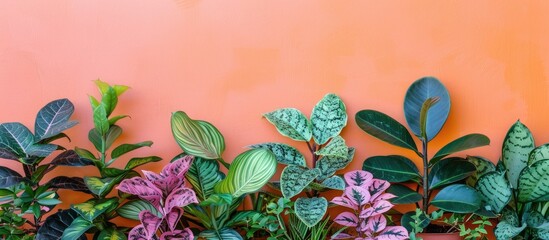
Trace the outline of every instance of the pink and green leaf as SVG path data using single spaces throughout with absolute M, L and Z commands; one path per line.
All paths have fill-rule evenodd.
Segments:
M 350 212 L 342 212 L 344 213 L 340 213 L 333 221 L 341 225 L 349 227 L 354 227 L 358 226 L 359 222 L 359 220 L 355 214 Z
M 366 186 L 366 187 L 370 185 L 373 178 L 372 174 L 366 171 L 358 170 L 355 171 L 347 172 L 344 176 L 346 183 L 350 186 Z
M 361 206 L 365 205 L 369 203 L 371 197 L 369 191 L 366 189 L 362 187 L 356 186 L 350 186 L 352 187 L 347 187 L 345 190 L 345 195 L 349 198 L 352 203 Z
M 165 201 L 165 205 L 164 208 L 165 212 L 169 212 L 175 207 L 183 207 L 192 203 L 198 203 L 195 193 L 192 189 L 187 188 L 184 186 L 180 186 L 180 187 L 173 190 L 167 197 Z

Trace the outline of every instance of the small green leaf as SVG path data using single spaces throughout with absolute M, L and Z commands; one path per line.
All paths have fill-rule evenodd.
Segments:
M 116 125 L 112 125 L 108 130 L 105 139 L 105 150 L 110 148 L 111 146 L 114 142 L 122 133 L 122 128 Z
M 316 168 L 320 170 L 320 175 L 316 178 L 321 181 L 332 176 L 336 171 L 344 168 L 354 159 L 355 149 L 351 147 L 347 149 L 347 157 L 343 158 L 331 156 L 325 156 L 321 158 L 317 161 Z
M 421 200 L 422 199 L 422 195 L 406 186 L 399 184 L 392 184 L 385 192 L 393 194 L 397 197 L 390 199 L 390 201 L 394 204 L 406 204 L 415 203 Z
M 430 164 L 434 164 L 441 159 L 451 154 L 473 148 L 489 145 L 490 141 L 489 138 L 484 135 L 480 134 L 470 134 L 459 138 L 451 142 L 438 151 L 435 155 L 430 161 Z
M 148 202 L 140 199 L 136 200 L 133 200 L 128 202 L 116 210 L 119 215 L 125 218 L 136 220 L 139 220 L 139 215 L 141 211 L 147 210 L 156 215 L 160 217 L 161 215 L 159 211 L 152 205 Z
M 527 165 L 528 161 L 528 154 L 533 150 L 535 146 L 533 137 L 529 129 L 523 124 L 518 120 L 508 131 L 503 143 L 502 152 L 502 159 L 505 166 L 507 170 L 507 175 L 510 183 L 513 189 L 517 189 L 518 184 L 518 180 L 521 172 Z
M 88 150 L 81 148 L 75 147 L 75 149 L 74 151 L 78 153 L 78 155 L 82 158 L 84 158 L 92 160 L 97 160 L 97 159 L 93 153 L 92 153 Z
M 326 199 L 323 197 L 318 198 L 314 197 L 315 198 L 298 198 L 296 201 L 294 206 L 296 215 L 299 219 L 309 227 L 315 226 L 324 216 L 327 210 L 328 203 Z
M 109 125 L 114 125 L 120 120 L 124 118 L 129 117 L 128 115 L 120 115 L 112 117 L 107 121 L 109 121 Z
M 319 155 L 324 156 L 336 157 L 346 159 L 348 155 L 348 148 L 345 143 L 345 141 L 341 136 L 337 136 L 331 139 L 331 140 L 326 146 L 315 152 L 315 154 Z
M 312 112 L 311 117 L 312 134 L 315 141 L 319 146 L 326 143 L 329 139 L 339 135 L 342 130 L 347 124 L 347 117 L 346 108 L 343 102 L 337 95 L 333 94 L 328 94 L 323 97 L 323 99 L 316 104 Z
M 47 206 L 56 205 L 62 202 L 58 199 L 52 198 L 45 198 L 43 199 L 38 199 L 37 202 L 42 205 Z
M 154 143 L 151 141 L 146 141 L 142 142 L 133 144 L 123 144 L 115 148 L 111 153 L 111 157 L 113 158 L 117 158 L 131 151 L 138 149 L 142 147 L 149 147 Z
M 95 108 L 94 107 L 93 116 L 94 124 L 95 128 L 98 132 L 100 135 L 104 135 L 108 132 L 109 128 L 109 122 L 108 122 L 106 110 L 104 105 L 100 105 Z
M 311 139 L 312 135 L 312 127 L 310 122 L 305 116 L 302 112 L 297 109 L 293 108 L 283 108 L 264 114 L 264 117 L 277 128 L 278 132 L 283 135 L 297 141 L 303 141 L 307 142 Z
M 377 156 L 371 157 L 365 160 L 363 164 L 362 170 L 367 171 L 373 174 L 375 178 L 386 180 L 390 182 L 404 182 L 420 177 L 418 168 L 415 165 L 411 160 L 403 156 L 393 155 L 388 156 Z
M 115 108 L 118 102 L 118 97 L 115 90 L 111 87 L 110 86 L 105 90 L 107 91 L 102 92 L 101 106 L 102 105 L 103 105 L 105 109 L 107 118 L 109 116 Z
M 253 149 L 262 148 L 267 149 L 271 151 L 275 154 L 277 161 L 282 164 L 290 165 L 306 166 L 306 162 L 304 157 L 298 150 L 291 146 L 281 143 L 264 143 L 258 144 L 248 146 Z
M 86 231 L 94 226 L 93 223 L 90 222 L 81 217 L 76 217 L 73 221 L 68 228 L 67 228 L 63 231 L 63 235 L 61 236 L 61 240 L 70 240 L 79 239 Z
M 126 235 L 122 232 L 117 230 L 111 229 L 113 228 L 109 228 L 100 232 L 97 238 L 97 240 L 125 240 L 127 239 Z
M 480 208 L 481 204 L 481 198 L 479 194 L 472 188 L 463 184 L 456 184 L 445 187 L 441 190 L 434 198 L 431 202 L 432 205 L 441 209 L 445 211 L 459 213 L 471 213 L 475 211 Z
M 124 169 L 129 170 L 133 169 L 138 166 L 148 163 L 153 162 L 157 162 L 162 160 L 162 158 L 155 156 L 147 156 L 149 157 L 144 157 L 134 158 L 130 159 Z
M 309 169 L 293 165 L 288 165 L 290 166 L 285 167 L 281 175 L 280 179 L 281 189 L 282 193 L 285 198 L 290 198 L 298 194 L 306 187 L 320 174 L 320 170 L 315 168 L 316 169 Z

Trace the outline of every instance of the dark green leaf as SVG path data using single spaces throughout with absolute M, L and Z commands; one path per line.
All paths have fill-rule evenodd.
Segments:
M 125 218 L 136 220 L 139 220 L 139 215 L 142 211 L 147 210 L 156 215 L 160 217 L 161 213 L 152 205 L 148 202 L 140 199 L 136 200 L 133 200 L 128 202 L 116 210 L 119 215 Z
M 68 151 L 63 152 L 51 161 L 51 164 L 55 166 L 83 166 L 94 165 L 93 161 L 90 160 L 85 158 L 81 158 L 75 151 L 71 150 L 66 150 Z
M 343 102 L 337 95 L 333 94 L 328 94 L 323 97 L 323 99 L 316 104 L 312 112 L 311 117 L 312 134 L 315 141 L 319 146 L 325 143 L 331 138 L 339 135 L 342 130 L 347 124 L 347 117 L 346 108 Z
M 394 204 L 406 204 L 415 203 L 421 200 L 422 199 L 422 195 L 411 189 L 406 186 L 399 184 L 393 184 L 385 191 L 388 193 L 394 194 L 396 197 L 389 200 Z
M 105 144 L 103 140 L 101 135 L 96 128 L 94 128 L 90 130 L 88 134 L 88 138 L 92 144 L 93 144 L 97 151 L 102 152 L 103 145 Z
M 121 156 L 122 155 L 134 150 L 138 149 L 142 147 L 149 147 L 154 143 L 150 141 L 145 141 L 143 142 L 142 142 L 134 144 L 123 144 L 117 147 L 112 151 L 111 156 L 113 158 L 117 158 Z
M 53 188 L 68 189 L 70 190 L 82 192 L 86 193 L 91 194 L 91 193 L 88 188 L 84 182 L 83 178 L 77 177 L 76 177 L 57 176 L 49 181 L 48 183 L 52 189 Z
M 118 115 L 120 116 L 115 116 L 111 118 L 108 120 L 110 125 L 114 125 L 120 120 L 124 118 L 129 117 L 128 115 Z
M 450 158 L 439 161 L 432 167 L 429 176 L 429 188 L 434 189 L 453 183 L 466 178 L 472 174 L 476 171 L 476 167 L 471 163 L 461 158 L 454 157 L 456 158 Z
M 26 152 L 29 147 L 33 145 L 34 141 L 34 137 L 28 128 L 21 124 L 22 123 L 6 123 L 0 124 L 0 149 L 6 149 L 10 151 L 20 157 L 26 156 Z
M 416 225 L 417 226 L 423 229 L 427 227 L 430 223 L 431 221 L 428 216 L 427 216 L 422 211 L 422 213 L 416 220 L 412 217 L 416 215 L 416 212 L 413 211 L 407 212 L 402 216 L 401 222 L 402 226 L 406 228 L 411 233 L 413 228 L 411 223 L 415 223 Z
M 86 220 L 81 217 L 76 217 L 72 222 L 64 231 L 62 237 L 61 235 L 61 240 L 71 240 L 78 239 L 83 235 L 84 235 L 86 231 L 94 226 L 93 223 L 90 222 Z
M 227 228 L 223 228 L 223 229 L 217 231 L 215 230 L 207 230 L 203 231 L 198 235 L 198 239 L 219 240 L 242 240 L 242 238 L 239 233 L 232 229 Z
M 47 218 L 42 227 L 37 231 L 36 239 L 45 240 L 60 240 L 63 233 L 79 215 L 74 210 L 70 209 L 66 210 L 63 210 L 56 213 Z M 87 239 L 85 235 L 73 238 L 76 240 L 85 240 Z
M 49 144 L 34 144 L 28 147 L 26 151 L 26 152 L 28 156 L 42 157 L 46 157 L 50 155 L 53 151 L 55 151 L 58 147 L 57 145 Z
M 14 160 L 18 161 L 19 159 L 19 157 L 14 153 L 10 150 L 8 149 L 0 148 L 0 158 L 5 159 Z
M 10 169 L 6 167 L 0 166 L 0 188 L 6 188 L 11 187 L 23 181 L 24 179 L 19 173 Z
M 270 150 L 274 153 L 278 162 L 282 164 L 291 165 L 306 166 L 306 162 L 304 157 L 298 150 L 291 146 L 281 143 L 264 143 L 258 144 L 248 146 L 253 149 L 262 148 Z
M 404 182 L 420 177 L 419 172 L 417 168 L 413 162 L 409 159 L 405 157 L 396 155 L 392 155 L 390 156 L 377 156 L 371 157 L 365 160 L 363 164 L 362 170 L 370 172 L 374 175 L 375 178 L 386 180 L 390 182 Z
M 109 228 L 100 232 L 98 236 L 97 235 L 97 240 L 127 240 L 127 238 L 125 234 L 121 231 L 115 230 L 111 228 Z
M 481 204 L 481 198 L 474 188 L 472 188 L 463 184 L 456 184 L 445 187 L 441 190 L 434 198 L 431 202 L 432 205 L 441 209 L 448 212 L 461 213 L 470 213 L 474 212 L 480 208 Z
M 197 198 L 201 201 L 208 198 L 212 194 L 214 190 L 214 186 L 219 182 L 225 177 L 223 173 L 219 171 L 219 166 L 217 161 L 213 160 L 204 159 L 197 157 L 195 157 L 188 171 L 185 175 L 186 178 L 193 188 L 196 193 Z
M 37 115 L 35 123 L 35 134 L 34 138 L 35 142 L 41 141 L 42 140 L 59 134 L 63 131 L 76 125 L 78 121 L 68 121 L 74 111 L 74 107 L 72 103 L 67 99 L 59 99 L 49 103 L 40 110 Z
M 141 165 L 152 162 L 157 162 L 162 160 L 162 158 L 155 156 L 147 156 L 149 157 L 144 157 L 134 158 L 130 159 L 126 165 L 125 168 L 127 170 L 133 169 Z
M 490 141 L 489 138 L 484 135 L 480 134 L 470 134 L 459 138 L 451 142 L 438 151 L 435 155 L 430 161 L 430 164 L 434 164 L 441 159 L 451 154 L 461 151 L 482 146 L 489 145 Z

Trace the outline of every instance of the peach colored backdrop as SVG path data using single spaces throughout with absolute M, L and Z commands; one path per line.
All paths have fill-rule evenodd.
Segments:
M 315 103 L 327 92 L 339 94 L 347 105 L 350 120 L 343 134 L 349 145 L 357 147 L 357 153 L 350 169 L 359 169 L 366 157 L 379 154 L 407 153 L 376 140 L 359 130 L 354 121 L 354 113 L 365 108 L 378 109 L 403 122 L 402 103 L 406 89 L 417 78 L 427 75 L 437 76 L 449 89 L 452 101 L 451 115 L 444 130 L 434 142 L 433 152 L 450 140 L 468 133 L 481 132 L 491 137 L 492 145 L 468 153 L 483 155 L 495 161 L 500 156 L 501 142 L 509 126 L 519 118 L 531 128 L 539 145 L 549 141 L 548 79 L 549 59 L 549 2 L 543 1 L 286 1 L 213 1 L 187 0 L 49 1 L 5 0 L 0 2 L 0 122 L 21 121 L 32 129 L 35 114 L 41 106 L 56 98 L 68 97 L 76 106 L 75 118 L 81 122 L 67 133 L 73 138 L 69 146 L 91 147 L 86 138 L 92 124 L 87 95 L 98 95 L 92 80 L 99 78 L 110 83 L 129 85 L 133 88 L 121 98 L 118 113 L 131 115 L 132 119 L 122 120 L 123 142 L 154 141 L 153 148 L 139 150 L 140 155 L 159 155 L 166 160 L 148 167 L 157 170 L 180 150 L 170 133 L 170 112 L 184 109 L 191 117 L 211 121 L 225 136 L 227 144 L 225 159 L 231 160 L 248 145 L 268 141 L 280 141 L 295 144 L 280 136 L 261 114 L 282 107 L 297 107 L 308 115 Z M 63 168 L 56 174 L 85 175 L 97 174 L 92 168 Z M 80 201 L 81 197 L 63 194 L 64 202 Z

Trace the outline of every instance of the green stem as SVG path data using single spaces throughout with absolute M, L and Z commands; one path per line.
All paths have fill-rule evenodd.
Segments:
M 219 157 L 221 158 L 216 159 L 228 170 L 230 166 L 230 164 L 226 162 L 223 158 Z
M 284 235 L 288 238 L 286 239 L 292 239 L 288 234 L 286 228 L 285 229 L 285 224 L 283 220 L 281 219 L 280 214 L 277 214 L 277 218 L 279 223 L 279 225 L 283 231 Z
M 428 213 L 429 200 L 429 196 L 428 167 L 428 146 L 427 141 L 425 138 L 423 141 L 422 139 L 423 151 L 423 159 L 422 157 L 423 163 L 423 203 L 422 201 L 423 208 L 422 208 L 425 213 Z

